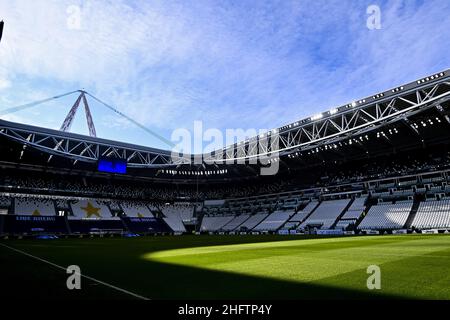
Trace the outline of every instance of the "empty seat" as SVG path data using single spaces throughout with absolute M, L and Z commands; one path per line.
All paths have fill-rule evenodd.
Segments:
M 259 231 L 271 231 L 276 230 L 282 226 L 289 218 L 292 213 L 291 211 L 275 211 L 254 228 L 254 230 Z
M 186 232 L 186 230 L 183 221 L 187 221 L 193 218 L 194 206 L 189 204 L 176 204 L 172 205 L 166 205 L 159 207 L 164 215 L 164 220 L 170 227 L 174 232 Z
M 248 230 L 251 230 L 265 219 L 268 215 L 267 213 L 258 213 L 254 215 L 253 215 L 242 224 L 239 228 L 239 229 L 244 228 Z
M 239 227 L 242 224 L 248 219 L 249 219 L 250 215 L 246 214 L 242 214 L 244 215 L 239 215 L 234 217 L 231 221 L 222 227 L 222 230 L 227 231 L 232 231 Z
M 73 211 L 73 216 L 67 217 L 72 220 L 90 219 L 119 220 L 119 217 L 113 217 L 107 205 L 92 199 L 86 200 L 81 200 L 71 203 L 72 213 Z
M 129 202 L 121 202 L 120 205 L 124 213 L 129 217 L 153 217 L 153 215 L 149 209 L 144 203 L 140 202 L 133 202 L 127 201 Z
M 15 198 L 15 214 L 19 215 L 40 216 L 56 216 L 55 207 L 53 201 L 48 199 L 28 198 Z
M 412 209 L 413 201 L 409 202 L 402 202 L 394 204 L 384 204 L 372 206 L 371 208 L 360 224 L 359 223 L 358 229 L 398 229 L 403 228 Z
M 205 216 L 203 218 L 200 230 L 204 232 L 212 232 L 217 231 L 220 229 L 232 220 L 233 220 L 234 216 Z
M 440 201 L 431 201 L 421 202 L 419 206 L 418 210 L 412 223 L 412 226 L 420 229 L 443 228 L 450 228 L 450 200 L 442 200 Z
M 317 201 L 310 201 L 305 207 L 305 208 L 299 211 L 293 216 L 288 220 L 291 222 L 300 222 L 304 220 L 316 207 L 318 203 Z
M 365 209 L 365 202 L 367 198 L 365 197 L 359 197 L 361 198 L 356 198 L 350 206 L 348 210 L 346 211 L 341 219 L 359 219 L 359 218 Z
M 300 228 L 304 228 L 308 225 L 321 225 L 321 228 L 325 229 L 329 229 L 333 225 L 337 218 L 341 215 L 343 211 L 349 203 L 350 199 L 341 199 L 339 200 L 334 200 L 326 201 L 322 202 L 319 206 L 306 221 L 303 222 L 300 226 Z

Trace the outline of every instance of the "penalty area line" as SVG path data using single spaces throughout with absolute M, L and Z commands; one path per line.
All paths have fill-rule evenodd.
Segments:
M 81 276 L 89 280 L 107 287 L 134 297 L 143 300 L 151 300 L 148 298 L 129 291 L 102 281 L 86 275 L 82 274 L 81 275 Z M 56 264 L 47 260 L 38 257 L 30 254 L 21 250 L 11 247 L 0 242 L 0 246 L 4 247 L 13 251 L 24 255 L 39 261 L 50 265 L 54 267 L 62 270 L 65 272 L 68 270 L 62 266 Z

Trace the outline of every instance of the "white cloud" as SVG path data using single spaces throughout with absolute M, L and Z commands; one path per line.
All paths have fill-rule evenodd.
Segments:
M 0 49 L 0 92 L 19 104 L 30 101 L 32 94 L 43 97 L 82 87 L 148 126 L 159 131 L 191 126 L 194 120 L 203 120 L 206 127 L 227 128 L 270 128 L 314 114 L 436 71 L 449 65 L 448 44 L 450 23 L 446 16 L 450 4 L 442 1 L 398 1 L 381 4 L 382 30 L 366 29 L 366 8 L 369 3 L 336 0 L 235 3 L 203 1 L 190 2 L 174 1 L 143 2 L 133 5 L 125 1 L 82 1 L 79 30 L 69 29 L 67 8 L 81 1 L 14 1 L 0 0 L 0 13 L 6 22 L 5 32 Z M 94 116 L 98 120 L 99 131 L 107 133 L 108 125 L 130 131 L 133 127 L 92 103 Z M 25 114 L 19 115 L 27 121 L 41 121 L 53 126 L 63 120 L 63 115 L 47 112 L 46 119 L 27 119 Z M 72 102 L 65 100 L 67 111 Z
M 10 87 L 11 84 L 9 80 L 5 78 L 1 78 L 0 76 L 0 90 L 6 89 Z

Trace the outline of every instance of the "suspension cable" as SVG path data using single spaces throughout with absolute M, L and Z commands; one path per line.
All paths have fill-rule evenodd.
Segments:
M 74 91 L 55 96 L 45 99 L 29 103 L 22 105 L 17 106 L 8 108 L 3 110 L 0 110 L 0 117 L 6 115 L 13 113 L 30 108 L 31 108 L 46 102 L 64 97 L 75 93 L 80 92 L 80 90 L 75 90 L 77 91 Z
M 48 98 L 17 106 L 8 108 L 0 111 L 0 117 L 6 115 L 13 113 L 31 108 L 49 101 L 57 99 L 76 93 L 84 93 L 89 96 L 93 99 L 101 104 L 129 121 L 145 131 L 158 139 L 166 144 L 172 148 L 174 148 L 175 144 L 169 140 L 154 132 L 142 124 L 136 121 L 130 117 L 118 110 L 112 106 L 99 99 L 90 93 L 83 90 L 76 90 L 70 92 Z
M 90 97 L 106 107 L 134 124 L 163 142 L 169 146 L 173 148 L 175 147 L 175 144 L 171 141 L 154 132 L 145 126 L 126 115 L 112 106 L 106 103 L 94 96 L 88 92 L 84 93 L 90 96 Z

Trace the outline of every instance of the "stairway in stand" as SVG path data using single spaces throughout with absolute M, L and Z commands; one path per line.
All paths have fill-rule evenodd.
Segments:
M 421 201 L 415 200 L 412 207 L 411 211 L 408 217 L 404 226 L 402 227 L 405 229 L 410 229 L 416 215 Z
M 336 225 L 348 210 L 351 206 L 355 200 L 356 199 L 352 198 L 344 209 L 331 226 L 330 229 L 334 229 Z

